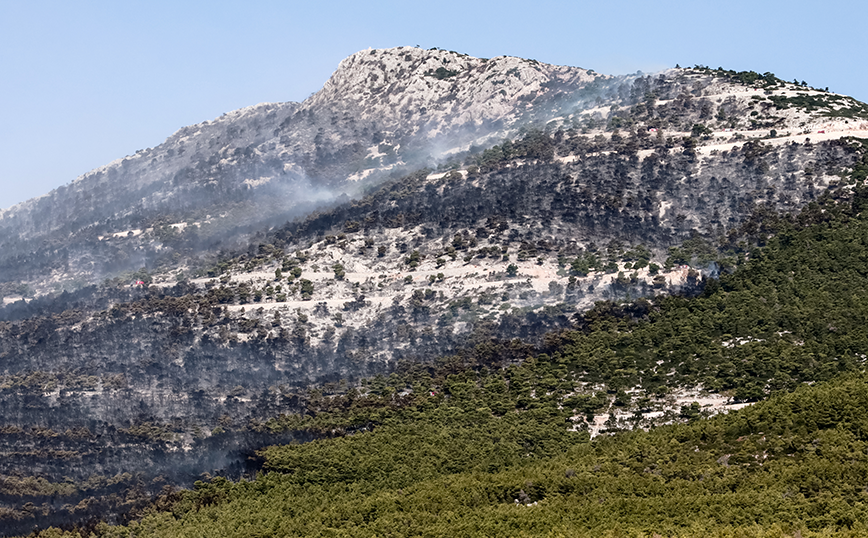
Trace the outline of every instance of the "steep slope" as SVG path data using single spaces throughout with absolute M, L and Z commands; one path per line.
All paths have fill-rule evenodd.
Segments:
M 264 104 L 227 114 L 214 121 L 184 128 L 161 144 L 99 168 L 46 195 L 0 212 L 0 265 L 4 281 L 33 279 L 20 269 L 25 265 L 41 276 L 55 270 L 57 280 L 95 281 L 104 276 L 171 259 L 169 254 L 180 251 L 184 256 L 236 244 L 255 229 L 287 220 L 343 193 L 354 195 L 362 186 L 356 181 L 363 177 L 374 183 L 395 167 L 420 167 L 429 163 L 451 144 L 483 143 L 490 136 L 507 134 L 530 120 L 550 118 L 551 110 L 536 110 L 562 99 L 597 81 L 597 93 L 612 82 L 611 77 L 593 76 L 583 69 L 551 66 L 516 58 L 477 59 L 451 52 L 403 48 L 360 52 L 344 61 L 322 90 L 302 103 Z M 127 263 L 109 262 L 117 258 L 96 242 L 107 237 L 127 235 L 131 230 L 135 236 L 144 231 Z M 167 245 L 174 233 L 190 225 L 184 245 Z
M 355 196 L 388 177 L 436 163 L 448 170 L 460 164 L 466 153 L 518 135 L 528 125 L 579 132 L 592 141 L 598 134 L 619 143 L 612 149 L 627 152 L 640 145 L 639 158 L 647 157 L 657 146 L 682 147 L 683 137 L 701 154 L 726 151 L 750 138 L 762 138 L 769 144 L 803 143 L 807 135 L 815 142 L 868 133 L 868 107 L 850 98 L 781 81 L 770 74 L 740 73 L 702 68 L 670 70 L 655 76 L 607 77 L 584 70 L 507 57 L 482 60 L 447 51 L 398 48 L 360 52 L 345 60 L 322 90 L 301 104 L 260 105 L 231 113 L 214 121 L 182 129 L 162 144 L 88 173 L 71 184 L 0 213 L 0 274 L 5 290 L 45 291 L 71 289 L 138 268 L 186 269 L 200 267 L 210 251 L 238 248 L 264 226 L 279 224 L 345 195 Z M 580 146 L 582 137 L 571 137 Z
M 622 305 L 602 305 L 582 316 L 576 329 L 549 334 L 539 348 L 519 342 L 488 341 L 428 364 L 413 364 L 355 386 L 334 382 L 300 394 L 285 394 L 285 387 L 263 391 L 247 421 L 224 416 L 210 434 L 180 417 L 170 423 L 140 423 L 115 431 L 98 422 L 74 429 L 5 427 L 0 438 L 9 447 L 4 464 L 34 463 L 47 480 L 4 477 L 0 485 L 12 504 L 1 515 L 14 530 L 49 515 L 60 520 L 124 510 L 137 499 L 129 476 L 58 479 L 63 459 L 110 469 L 135 448 L 132 470 L 150 464 L 157 470 L 189 453 L 228 451 L 233 434 L 267 442 L 267 434 L 292 433 L 297 441 L 336 436 L 311 443 L 268 448 L 259 453 L 271 473 L 250 481 L 202 480 L 189 492 L 162 491 L 157 509 L 131 525 L 134 535 L 175 536 L 210 534 L 315 534 L 338 528 L 353 536 L 404 528 L 411 537 L 447 525 L 488 535 L 506 532 L 504 520 L 535 535 L 560 522 L 574 534 L 600 535 L 613 528 L 637 537 L 658 531 L 673 535 L 788 536 L 780 528 L 858 536 L 867 518 L 864 508 L 866 382 L 864 374 L 868 275 L 865 270 L 868 191 L 861 181 L 797 215 L 766 215 L 752 240 L 768 243 L 743 257 L 738 269 L 695 299 L 668 298 Z M 87 397 L 70 377 L 9 377 L 3 384 L 30 397 L 19 408 L 37 409 L 41 382 L 62 384 L 68 407 Z M 770 401 L 731 415 L 703 420 L 720 410 L 723 389 L 743 404 L 777 390 Z M 616 435 L 588 436 L 680 420 L 691 424 Z M 250 397 L 241 390 L 222 402 L 230 413 Z M 96 536 L 124 536 L 124 530 L 99 525 Z M 135 389 L 103 386 L 101 390 L 132 394 Z M 125 450 L 114 443 L 143 438 Z M 593 514 L 591 518 L 566 519 L 571 514 Z M 804 386 L 815 381 L 833 381 L 825 386 Z M 8 397 L 4 410 L 19 403 Z
M 149 477 L 170 475 L 182 482 L 204 470 L 238 475 L 245 470 L 246 451 L 263 444 L 338 431 L 331 427 L 295 435 L 300 417 L 333 400 L 304 387 L 317 380 L 330 395 L 348 390 L 358 376 L 392 372 L 401 358 L 408 365 L 462 349 L 500 369 L 535 353 L 529 343 L 500 343 L 520 335 L 554 357 L 571 356 L 575 370 L 568 379 L 583 386 L 571 426 L 591 432 L 672 420 L 681 405 L 697 399 L 723 407 L 730 394 L 741 400 L 761 398 L 769 388 L 783 389 L 859 366 L 864 337 L 855 321 L 864 318 L 864 255 L 864 187 L 841 186 L 796 220 L 762 217 L 729 235 L 733 257 L 729 262 L 697 236 L 663 255 L 635 245 L 628 249 L 614 244 L 594 250 L 567 243 L 566 225 L 531 226 L 500 203 L 501 220 L 491 219 L 481 233 L 450 233 L 466 221 L 448 221 L 452 195 L 446 188 L 431 211 L 441 219 L 407 227 L 365 219 L 383 209 L 419 198 L 395 196 L 431 184 L 424 175 L 384 186 L 379 194 L 275 232 L 305 245 L 291 256 L 268 242 L 215 268 L 221 276 L 172 286 L 86 288 L 78 292 L 7 307 L 2 314 L 12 321 L 0 324 L 0 357 L 4 368 L 0 394 L 6 423 L 0 441 L 6 455 L 0 474 L 27 467 L 53 483 L 65 475 L 90 484 L 90 476 L 135 471 Z M 645 295 L 701 286 L 702 269 L 712 259 L 745 266 L 699 301 L 672 300 L 615 308 L 603 306 L 585 316 L 573 314 L 595 299 Z M 868 170 L 863 146 L 835 144 L 813 148 L 812 157 L 850 165 L 853 182 Z M 528 204 L 531 220 L 550 212 L 555 224 L 572 215 L 567 209 L 534 208 L 519 192 L 514 204 Z M 370 223 L 370 229 L 327 234 L 329 220 L 347 224 L 346 215 Z M 376 386 L 390 394 L 420 391 L 416 384 L 390 375 L 387 390 L 382 377 Z M 531 192 L 541 192 L 550 176 L 537 166 L 527 167 L 535 172 Z M 498 171 L 477 178 L 485 192 L 497 190 Z M 546 330 L 568 327 L 577 322 L 591 335 L 573 332 L 543 336 Z M 751 248 L 777 232 L 783 237 L 762 252 Z M 364 427 L 365 422 L 343 421 L 343 431 Z M 637 237 L 653 223 L 623 230 Z M 94 479 L 94 491 L 110 491 L 113 486 Z M 510 237 L 512 232 L 550 234 L 543 237 Z M 550 378 L 536 393 L 553 393 Z M 679 234 L 658 223 L 656 233 Z M 444 226 L 430 236 L 420 228 Z M 482 195 L 475 211 L 487 211 Z M 78 485 L 69 498 L 85 494 Z M 700 388 L 719 393 L 697 396 Z
M 692 290 L 734 259 L 722 258 L 712 245 L 732 240 L 737 227 L 756 210 L 794 211 L 865 163 L 866 147 L 854 141 L 834 140 L 818 143 L 756 131 L 724 132 L 725 140 L 704 133 L 678 139 L 667 133 L 701 118 L 708 100 L 720 99 L 721 87 L 736 93 L 739 87 L 716 77 L 685 71 L 636 80 L 632 93 L 643 97 L 632 107 L 609 110 L 606 127 L 589 127 L 596 114 L 577 110 L 549 122 L 547 131 L 534 131 L 487 149 L 457 153 L 436 174 L 425 170 L 384 184 L 369 195 L 261 234 L 242 255 L 224 259 L 194 278 L 173 272 L 137 275 L 153 287 L 128 287 L 128 281 L 116 280 L 78 292 L 11 304 L 1 316 L 11 322 L 2 350 L 6 374 L 27 377 L 35 372 L 84 378 L 91 389 L 118 382 L 126 392 L 102 391 L 76 403 L 74 417 L 110 418 L 115 424 L 186 417 L 211 423 L 223 413 L 243 421 L 255 401 L 240 399 L 233 411 L 189 395 L 205 390 L 216 402 L 276 385 L 299 387 L 315 381 L 334 381 L 387 370 L 402 360 L 429 359 L 463 346 L 497 338 L 521 337 L 534 341 L 547 330 L 569 326 L 571 317 L 600 301 Z M 103 237 L 96 242 L 109 258 L 140 249 L 147 233 Z M 727 108 L 730 122 L 737 122 L 756 100 L 751 95 Z M 359 60 L 352 58 L 335 75 L 336 84 L 357 84 L 344 76 Z M 183 245 L 186 227 L 172 237 L 166 236 L 158 246 Z M 650 135 L 641 123 L 655 121 L 666 136 Z M 648 94 L 675 98 L 649 109 Z M 51 390 L 41 406 L 55 406 Z M 687 241 L 689 248 L 669 250 Z M 615 125 L 631 129 L 621 135 Z

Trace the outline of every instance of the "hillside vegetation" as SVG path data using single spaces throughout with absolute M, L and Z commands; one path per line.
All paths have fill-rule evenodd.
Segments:
M 308 394 L 304 415 L 282 415 L 252 426 L 271 431 L 298 430 L 336 436 L 298 445 L 273 446 L 260 451 L 266 472 L 249 481 L 230 482 L 222 478 L 199 482 L 191 492 L 165 492 L 148 515 L 122 528 L 99 524 L 85 529 L 99 536 L 419 536 L 563 535 L 580 536 L 804 536 L 865 534 L 868 521 L 864 500 L 868 476 L 864 410 L 868 404 L 868 379 L 863 372 L 868 268 L 865 168 L 860 165 L 851 174 L 852 185 L 829 193 L 797 215 L 759 214 L 733 235 L 736 269 L 692 299 L 674 297 L 616 305 L 603 303 L 579 318 L 575 329 L 550 334 L 538 350 L 518 342 L 488 343 L 430 364 L 409 364 L 389 377 L 372 378 L 357 388 Z M 711 417 L 702 405 L 687 403 L 661 421 L 686 421 L 682 424 L 656 426 L 641 412 L 664 394 L 671 378 L 729 393 L 738 400 L 766 400 L 730 414 Z M 610 413 L 609 434 L 590 438 L 584 416 L 603 410 Z M 624 431 L 615 413 L 626 409 L 638 425 L 652 426 L 650 431 Z
M 868 403 L 868 378 L 860 373 L 777 397 L 730 415 L 588 441 L 586 434 L 566 433 L 555 413 L 540 410 L 494 416 L 476 398 L 459 396 L 446 403 L 410 406 L 400 414 L 405 416 L 370 432 L 341 439 L 265 450 L 266 464 L 272 471 L 252 481 L 231 482 L 221 479 L 198 483 L 194 491 L 164 496 L 168 511 L 158 511 L 125 528 L 96 526 L 96 536 L 177 537 L 217 535 L 231 537 L 268 536 L 652 536 L 828 536 L 860 536 L 866 532 L 865 484 L 867 469 L 864 408 Z
M 482 59 L 440 49 L 400 48 L 362 51 L 344 60 L 321 90 L 301 103 L 262 104 L 179 130 L 162 144 L 106 165 L 46 195 L 0 212 L 0 532 L 14 536 L 52 525 L 77 525 L 81 533 L 148 535 L 144 528 L 197 532 L 200 515 L 252 536 L 291 528 L 300 533 L 378 533 L 395 522 L 394 505 L 361 506 L 384 495 L 413 495 L 411 534 L 541 534 L 535 514 L 544 514 L 583 470 L 579 463 L 555 471 L 565 454 L 579 461 L 620 459 L 628 440 L 694 431 L 675 422 L 705 423 L 708 418 L 832 379 L 854 384 L 866 360 L 866 196 L 868 108 L 855 100 L 772 75 L 698 67 L 618 77 L 512 57 Z M 854 488 L 844 499 L 841 518 L 821 521 L 812 496 L 792 526 L 774 530 L 791 505 L 760 504 L 739 482 L 729 492 L 750 500 L 744 518 L 708 522 L 709 532 L 743 532 L 750 517 L 770 533 L 853 528 L 863 521 Z M 597 494 L 603 483 L 587 486 L 582 518 L 546 523 L 545 532 L 619 533 L 608 498 L 629 506 L 628 497 Z M 658 469 L 708 457 L 727 474 L 750 459 L 695 442 L 693 456 L 674 445 L 637 482 L 659 479 Z M 673 534 L 700 524 L 696 516 L 659 509 L 660 518 L 628 529 Z M 269 530 L 233 517 L 248 502 L 269 505 Z M 501 528 L 477 519 L 521 509 L 529 527 Z M 291 495 L 310 512 L 295 512 L 278 495 Z M 655 499 L 681 499 L 664 482 Z M 612 484 L 630 475 L 614 470 Z

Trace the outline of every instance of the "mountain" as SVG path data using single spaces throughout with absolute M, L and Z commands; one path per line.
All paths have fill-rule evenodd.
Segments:
M 772 536 L 861 536 L 867 519 L 864 503 L 866 375 L 864 365 L 866 298 L 866 165 L 853 172 L 854 188 L 831 193 L 799 215 L 765 215 L 752 241 L 763 240 L 735 270 L 694 298 L 673 297 L 617 305 L 605 303 L 586 313 L 574 329 L 550 334 L 539 349 L 520 342 L 488 342 L 433 362 L 412 364 L 353 386 L 329 384 L 307 391 L 296 403 L 303 412 L 285 413 L 241 426 L 224 422 L 194 449 L 212 448 L 234 432 L 261 435 L 294 434 L 293 443 L 265 448 L 251 457 L 268 471 L 238 482 L 204 475 L 191 490 L 176 491 L 159 476 L 149 486 L 163 489 L 143 511 L 148 484 L 129 473 L 78 480 L 7 476 L 0 483 L 5 496 L 19 502 L 2 512 L 11 529 L 33 520 L 97 518 L 66 533 L 48 528 L 38 537 L 256 535 L 454 535 L 546 534 L 554 527 L 569 535 Z M 68 448 L 55 459 L 92 457 L 69 448 L 110 446 L 117 440 L 95 437 L 86 427 L 60 432 L 37 428 L 27 432 L 7 426 L 2 433 L 35 459 L 41 439 L 51 436 Z M 140 424 L 122 434 L 152 437 L 151 445 L 172 446 L 175 425 Z M 110 526 L 104 522 L 131 508 L 139 510 L 126 525 Z M 743 403 L 720 408 L 724 389 Z M 774 391 L 768 401 L 744 408 L 770 388 Z M 140 440 L 138 458 L 154 458 Z M 698 383 L 706 386 L 702 392 L 676 389 Z
M 209 122 L 181 129 L 158 147 L 146 149 L 88 173 L 64 187 L 0 212 L 0 274 L 8 290 L 31 288 L 36 293 L 74 288 L 139 268 L 199 268 L 219 249 L 239 249 L 264 227 L 277 225 L 346 196 L 354 198 L 388 178 L 396 178 L 418 169 L 460 163 L 463 155 L 521 135 L 521 130 L 532 126 L 581 132 L 574 142 L 612 135 L 613 130 L 630 130 L 645 155 L 657 147 L 647 141 L 662 141 L 670 150 L 685 135 L 695 133 L 701 152 L 726 151 L 748 130 L 753 137 L 777 133 L 774 143 L 802 142 L 802 134 L 810 134 L 815 142 L 839 137 L 849 131 L 865 129 L 865 106 L 849 98 L 780 81 L 770 74 L 734 73 L 704 69 L 672 70 L 652 77 L 608 77 L 577 68 L 551 66 L 530 60 L 506 57 L 483 60 L 451 52 L 405 48 L 363 51 L 345 59 L 323 89 L 302 103 L 266 104 L 239 110 Z
M 161 144 L 86 174 L 66 186 L 0 214 L 0 290 L 5 296 L 0 329 L 1 476 L 21 474 L 53 484 L 68 476 L 76 485 L 68 500 L 100 499 L 79 510 L 46 504 L 41 522 L 60 522 L 104 512 L 119 515 L 147 502 L 166 483 L 188 485 L 203 471 L 238 476 L 258 466 L 252 451 L 269 444 L 302 441 L 365 429 L 363 422 L 321 429 L 283 427 L 275 418 L 321 414 L 320 402 L 346 393 L 372 394 L 362 379 L 390 380 L 394 395 L 416 394 L 419 387 L 395 379 L 395 372 L 471 354 L 503 369 L 538 353 L 562 353 L 561 331 L 650 316 L 671 295 L 710 294 L 707 284 L 749 262 L 796 213 L 812 222 L 850 196 L 868 168 L 868 106 L 850 98 L 778 79 L 773 75 L 700 67 L 618 77 L 510 57 L 479 59 L 448 51 L 401 48 L 362 51 L 344 60 L 320 92 L 301 103 L 256 105 L 177 132 Z M 599 433 L 616 399 L 649 425 L 670 421 L 677 407 L 668 396 L 710 390 L 717 410 L 765 396 L 771 387 L 815 379 L 802 367 L 779 371 L 752 365 L 748 376 L 732 364 L 743 342 L 753 342 L 755 325 L 717 321 L 730 328 L 707 338 L 717 355 L 702 354 L 701 369 L 674 344 L 659 364 L 634 346 L 615 369 L 602 356 L 572 374 L 581 387 L 595 385 L 600 400 L 576 428 Z M 9 518 L 21 517 L 23 533 L 38 515 L 21 515 L 25 497 L 41 502 L 60 486 L 44 485 L 10 499 Z M 599 349 L 625 350 L 625 336 L 600 339 Z M 663 347 L 662 332 L 642 340 L 647 348 Z M 126 504 L 110 496 L 121 489 L 130 495 Z M 828 290 L 843 293 L 851 288 L 841 282 Z M 687 326 L 677 311 L 669 324 Z
M 191 225 L 184 235 L 183 254 L 189 256 L 234 244 L 266 225 L 284 222 L 342 194 L 353 196 L 388 173 L 420 168 L 449 150 L 512 134 L 524 123 L 549 119 L 555 106 L 577 106 L 616 83 L 614 78 L 590 74 L 584 69 L 550 66 L 532 61 L 506 57 L 483 60 L 451 52 L 403 47 L 359 52 L 343 61 L 323 89 L 302 103 L 263 104 L 230 113 L 215 120 L 179 130 L 159 146 L 143 150 L 88 173 L 68 185 L 0 212 L 1 266 L 4 280 L 30 280 L 38 290 L 47 281 L 90 283 L 121 272 L 172 259 L 161 246 L 166 234 Z M 129 242 L 126 255 L 94 240 L 126 236 L 131 230 L 135 238 L 143 230 L 146 237 Z

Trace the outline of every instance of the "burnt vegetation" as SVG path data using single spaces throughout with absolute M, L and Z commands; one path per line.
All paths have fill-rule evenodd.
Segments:
M 133 511 L 127 528 L 98 522 L 75 530 L 106 537 L 131 532 L 146 536 L 179 536 L 217 533 L 314 534 L 338 527 L 348 533 L 374 536 L 387 531 L 407 536 L 457 526 L 472 535 L 490 535 L 517 528 L 530 532 L 557 527 L 578 535 L 598 535 L 614 528 L 633 537 L 659 532 L 674 536 L 725 533 L 753 536 L 859 536 L 866 523 L 861 482 L 864 474 L 865 334 L 860 322 L 866 314 L 865 232 L 866 187 L 857 179 L 853 188 L 829 193 L 798 214 L 759 213 L 731 238 L 750 245 L 734 269 L 695 298 L 672 297 L 621 304 L 605 303 L 579 317 L 573 329 L 549 333 L 540 345 L 488 341 L 429 363 L 406 362 L 390 373 L 354 383 L 327 383 L 298 394 L 294 411 L 240 425 L 225 417 L 211 440 L 231 431 L 275 435 L 287 432 L 318 440 L 259 450 L 258 461 L 268 472 L 236 483 L 221 477 L 198 480 L 191 491 L 162 490 L 149 511 Z M 769 400 L 725 416 L 713 417 L 696 401 L 670 412 L 669 420 L 686 423 L 643 431 L 621 431 L 627 424 L 614 418 L 616 411 L 642 426 L 642 410 L 677 385 L 700 383 L 715 391 L 730 390 L 739 401 Z M 40 501 L 50 494 L 62 499 L 127 486 L 130 476 L 110 479 L 94 477 L 80 484 L 33 479 L 5 479 L 4 492 Z M 61 432 L 7 428 L 2 432 L 19 440 L 49 438 L 75 444 L 94 437 L 89 427 Z M 133 425 L 120 433 L 162 441 L 179 427 L 154 423 Z M 52 510 L 50 504 L 21 503 L 5 513 L 24 523 Z M 587 432 L 595 414 L 610 412 L 603 436 L 590 440 Z M 92 503 L 116 510 L 111 492 Z M 461 516 L 444 524 L 436 513 L 460 511 Z M 564 514 L 577 511 L 594 517 L 564 522 Z M 678 255 L 696 251 L 696 244 L 687 244 Z M 376 512 L 365 512 L 371 502 L 379 503 Z
M 420 535 L 435 527 L 440 534 L 494 535 L 555 529 L 588 534 L 677 535 L 686 528 L 733 534 L 753 532 L 753 523 L 787 534 L 859 531 L 867 522 L 862 505 L 863 429 L 853 406 L 842 404 L 842 393 L 861 403 L 866 342 L 866 144 L 859 140 L 773 144 L 733 136 L 729 150 L 705 152 L 703 146 L 720 129 L 766 130 L 781 127 L 775 111 L 791 108 L 860 118 L 864 107 L 828 94 L 711 99 L 705 89 L 719 80 L 772 90 L 787 86 L 773 75 L 698 67 L 668 76 L 636 76 L 627 83 L 600 78 L 575 92 L 554 82 L 522 102 L 533 105 L 519 134 L 490 147 L 473 146 L 416 172 L 405 163 L 431 162 L 414 139 L 324 112 L 289 110 L 270 118 L 271 135 L 290 145 L 294 128 L 310 135 L 312 146 L 298 152 L 309 178 L 326 189 L 334 178 L 384 165 L 393 167 L 358 187 L 365 194 L 281 207 L 287 195 L 278 184 L 255 191 L 239 180 L 290 170 L 279 160 L 261 160 L 254 145 L 226 146 L 175 171 L 168 206 L 139 203 L 160 192 L 155 184 L 121 192 L 122 169 L 108 172 L 115 202 L 134 208 L 122 215 L 90 193 L 77 193 L 74 207 L 58 206 L 56 197 L 38 203 L 32 215 L 49 232 L 38 240 L 7 235 L 0 241 L 0 296 L 24 298 L 0 307 L 0 527 L 8 536 L 55 524 L 85 536 L 126 536 L 128 523 L 136 536 L 217 534 L 230 527 L 268 536 L 327 532 Z M 711 410 L 675 399 L 684 391 L 723 396 L 732 404 L 773 400 L 735 415 L 708 420 Z M 29 273 L 68 272 L 77 266 L 111 276 L 98 283 L 56 280 L 50 293 L 30 287 Z M 522 272 L 546 265 L 555 273 L 546 291 L 536 290 Z M 456 509 L 470 527 L 443 527 L 434 515 Z M 425 75 L 448 85 L 466 75 L 443 67 Z M 354 260 L 382 265 L 363 280 L 354 275 Z M 450 292 L 461 264 L 461 277 L 480 286 Z M 579 523 L 558 519 L 566 511 L 592 515 Z M 671 284 L 665 274 L 681 270 L 684 284 Z M 651 520 L 617 507 L 638 505 Z M 545 124 L 552 113 L 567 119 Z M 244 276 L 266 272 L 265 281 Z

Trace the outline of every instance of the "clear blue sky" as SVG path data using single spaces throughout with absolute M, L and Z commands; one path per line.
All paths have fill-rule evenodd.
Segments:
M 481 57 L 512 55 L 618 74 L 698 64 L 742 70 L 770 71 L 787 80 L 795 79 L 868 101 L 864 22 L 868 17 L 868 4 L 854 0 L 817 2 L 732 0 L 721 2 L 669 0 L 549 1 L 545 0 L 484 2 L 441 0 L 436 2 L 378 1 L 289 2 L 267 1 L 152 1 L 146 2 L 0 0 L 0 209 L 69 182 L 86 171 L 162 141 L 180 127 L 217 117 L 227 111 L 261 102 L 300 101 L 321 87 L 341 59 L 361 49 L 412 45 L 443 48 Z

